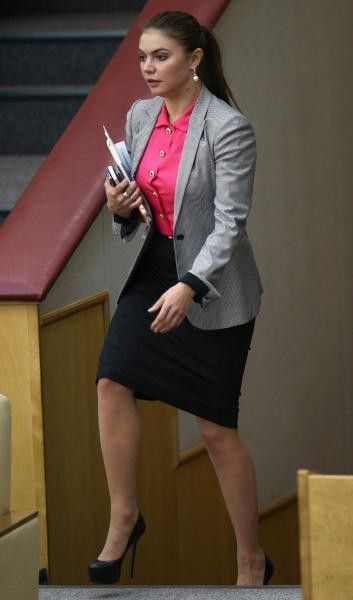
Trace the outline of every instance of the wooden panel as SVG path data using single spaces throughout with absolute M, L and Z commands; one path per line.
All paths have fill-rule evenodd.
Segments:
M 330 600 L 334 598 L 353 598 L 353 476 L 310 474 L 304 471 L 299 473 L 301 496 L 300 510 L 304 514 L 302 522 L 304 526 L 301 530 L 302 561 L 309 555 L 310 570 L 303 572 L 303 588 L 305 600 Z
M 212 464 L 205 449 L 198 445 L 194 451 L 190 450 L 182 455 L 180 463 L 176 472 L 177 488 L 180 574 L 180 585 L 236 585 L 236 553 L 233 530 Z
M 298 489 L 299 513 L 300 546 L 300 558 L 301 580 L 303 595 L 304 600 L 312 600 L 311 571 L 310 533 L 308 494 L 308 476 L 311 472 L 303 469 L 298 471 L 297 475 Z
M 40 336 L 43 404 L 50 555 L 50 580 L 53 585 L 87 584 L 86 566 L 97 554 L 104 542 L 109 522 L 109 502 L 99 443 L 96 403 L 95 369 L 108 322 L 107 296 L 103 294 L 43 316 Z M 216 477 L 206 451 L 201 445 L 178 456 L 178 425 L 176 409 L 164 403 L 139 400 L 138 407 L 142 424 L 142 436 L 139 455 L 137 485 L 139 506 L 146 519 L 147 530 L 138 547 L 134 581 L 129 580 L 127 560 L 122 571 L 120 585 L 161 585 L 234 584 L 236 580 L 236 549 L 233 532 Z M 18 304 L 1 305 L 0 351 L 1 389 L 12 401 L 14 413 L 14 508 L 37 507 L 41 518 L 41 567 L 46 565 L 46 530 L 41 399 L 40 392 L 37 307 Z M 287 584 L 299 582 L 296 564 L 296 505 L 294 497 L 292 504 L 279 503 L 260 515 L 260 532 L 264 545 L 276 563 L 276 583 Z
M 87 583 L 87 564 L 96 557 L 98 549 L 103 542 L 109 520 L 109 509 L 108 494 L 99 442 L 95 377 L 96 368 L 108 321 L 108 293 L 101 293 L 41 317 L 41 349 L 46 481 L 49 548 L 49 575 L 51 584 L 59 585 L 82 584 Z
M 236 541 L 215 473 L 204 446 L 201 444 L 179 455 L 179 467 L 177 472 L 178 488 L 179 539 L 183 541 L 179 547 L 181 579 L 181 584 L 235 585 L 237 577 L 236 552 Z M 259 512 L 259 534 L 261 543 L 275 563 L 275 575 L 270 584 L 285 585 L 300 585 L 300 578 L 297 494 L 293 493 L 268 504 L 262 507 Z
M 12 422 L 12 477 L 11 506 L 13 510 L 38 509 L 40 516 L 40 562 L 42 567 L 47 564 L 46 512 L 42 412 L 41 399 L 38 321 L 38 304 L 12 303 L 0 303 L 0 379 L 1 393 L 5 394 L 11 402 Z
M 293 493 L 268 504 L 261 508 L 259 512 L 259 530 L 260 540 L 263 547 L 273 560 L 275 568 L 275 572 L 270 585 L 300 585 L 299 531 L 298 520 L 297 493 Z
M 136 585 L 177 585 L 179 581 L 178 544 L 179 537 L 176 498 L 177 500 L 175 470 L 177 462 L 177 417 L 175 408 L 164 403 L 139 400 L 137 404 L 141 420 L 141 427 L 142 431 L 137 473 L 137 492 L 139 507 L 146 520 L 146 532 L 138 545 L 136 564 L 136 572 L 133 582 L 126 576 L 127 570 L 126 564 L 123 570 L 125 576 L 120 579 L 123 585 L 131 584 Z

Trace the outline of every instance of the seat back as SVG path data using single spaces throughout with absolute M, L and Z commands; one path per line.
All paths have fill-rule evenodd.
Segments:
M 303 592 L 303 600 L 330 600 L 334 598 L 347 599 L 353 599 L 353 476 L 339 475 L 323 475 L 306 470 L 298 470 L 298 484 L 300 543 L 301 573 Z
M 11 408 L 9 400 L 4 396 L 0 394 L 0 516 L 9 512 L 10 506 L 11 473 Z

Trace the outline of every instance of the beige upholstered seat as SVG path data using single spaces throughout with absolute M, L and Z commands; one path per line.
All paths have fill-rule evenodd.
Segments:
M 22 511 L 10 511 L 11 464 L 11 408 L 9 400 L 0 394 L 0 597 L 7 600 L 33 600 L 38 598 L 39 546 L 39 532 L 38 513 L 32 510 Z
M 298 477 L 301 573 L 303 592 L 303 600 L 344 600 L 353 599 L 353 476 L 341 475 L 323 475 L 305 470 L 298 470 Z

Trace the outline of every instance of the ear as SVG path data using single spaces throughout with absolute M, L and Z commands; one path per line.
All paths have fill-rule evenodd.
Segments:
M 192 52 L 191 67 L 191 68 L 196 69 L 199 65 L 200 64 L 203 57 L 204 53 L 203 49 L 199 48 L 197 48 Z

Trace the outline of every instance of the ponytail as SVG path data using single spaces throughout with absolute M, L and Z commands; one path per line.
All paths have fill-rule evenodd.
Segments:
M 177 40 L 187 53 L 191 53 L 197 48 L 201 48 L 204 53 L 196 73 L 212 93 L 229 104 L 233 103 L 238 110 L 241 111 L 224 77 L 220 47 L 213 33 L 206 27 L 202 25 L 191 15 L 187 13 L 179 11 L 165 11 L 156 14 L 147 21 L 143 27 L 143 32 L 149 29 L 157 29 L 164 32 L 167 35 Z
M 198 69 L 198 73 L 201 79 L 214 95 L 220 98 L 229 104 L 233 103 L 240 112 L 240 108 L 236 101 L 226 80 L 223 72 L 221 52 L 218 42 L 213 33 L 207 27 L 200 25 L 204 39 L 204 55 Z

